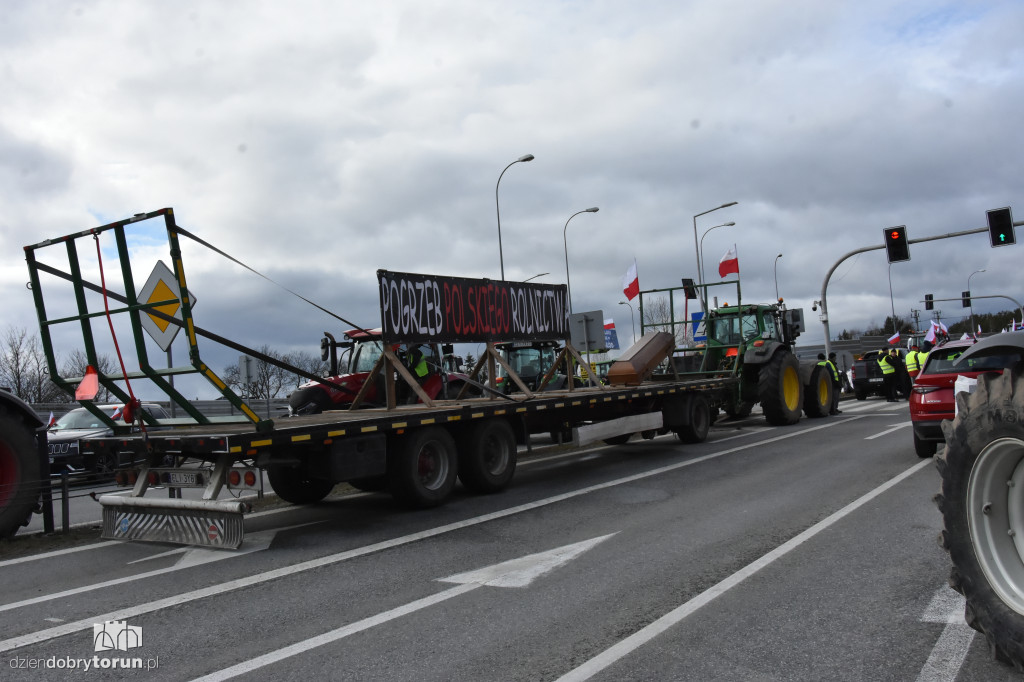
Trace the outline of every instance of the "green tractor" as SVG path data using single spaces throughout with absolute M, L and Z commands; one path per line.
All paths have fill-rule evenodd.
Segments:
M 735 376 L 741 379 L 717 407 L 733 418 L 747 417 L 755 404 L 760 403 L 766 419 L 772 425 L 796 424 L 804 412 L 810 417 L 822 417 L 829 413 L 833 396 L 832 380 L 828 368 L 817 364 L 817 360 L 802 363 L 793 352 L 795 340 L 804 329 L 803 309 L 787 309 L 781 300 L 778 304 L 742 304 L 714 308 L 704 317 L 705 340 L 694 349 L 678 349 L 674 359 L 677 372 L 691 376 Z M 696 298 L 696 290 L 701 288 L 707 301 L 706 291 L 712 284 L 641 292 L 641 326 L 652 327 L 656 325 L 643 323 L 643 294 L 669 292 L 669 308 L 673 309 L 673 294 L 682 289 L 690 299 Z M 672 330 L 684 323 L 671 320 Z M 736 293 L 739 300 L 739 282 L 723 282 L 736 285 Z
M 798 422 L 803 411 L 810 417 L 820 417 L 829 414 L 833 388 L 828 369 L 814 362 L 800 362 L 793 351 L 796 337 L 804 330 L 802 309 L 786 309 L 782 303 L 769 305 L 742 305 L 717 308 L 708 313 L 705 324 L 707 335 L 702 371 L 735 374 L 741 379 L 729 402 L 721 407 L 732 417 L 748 416 L 754 404 L 760 403 L 767 421 L 773 425 L 788 425 Z

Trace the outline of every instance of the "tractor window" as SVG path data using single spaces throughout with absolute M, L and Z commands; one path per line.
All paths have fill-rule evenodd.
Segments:
M 763 318 L 764 326 L 764 330 L 768 338 L 777 339 L 778 337 L 776 330 L 776 325 L 774 316 L 766 314 Z
M 738 317 L 721 317 L 715 319 L 713 325 L 712 338 L 724 345 L 736 345 L 741 341 L 740 332 L 740 321 Z
M 742 318 L 742 334 L 744 340 L 749 340 L 760 336 L 760 332 L 756 315 L 744 315 Z
M 371 371 L 379 359 L 382 354 L 382 348 L 379 341 L 367 342 L 360 342 L 354 350 L 354 356 L 351 371 L 354 373 L 362 373 Z

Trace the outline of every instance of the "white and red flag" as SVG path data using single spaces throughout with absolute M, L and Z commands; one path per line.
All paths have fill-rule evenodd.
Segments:
M 739 274 L 738 258 L 736 245 L 734 244 L 721 259 L 719 265 L 719 272 L 721 278 L 731 273 Z
M 53 411 L 50 411 L 49 416 L 49 418 L 47 424 L 47 428 L 53 426 L 56 422 Z
M 623 279 L 623 291 L 628 301 L 629 301 L 638 296 L 640 290 L 636 263 L 634 258 L 634 262 L 627 272 Z
M 897 331 L 893 336 L 889 337 L 888 342 L 890 345 L 894 345 L 899 342 L 900 337 L 900 333 Z

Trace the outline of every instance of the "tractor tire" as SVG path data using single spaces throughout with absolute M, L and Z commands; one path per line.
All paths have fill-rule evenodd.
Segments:
M 457 439 L 458 459 L 458 477 L 467 489 L 476 493 L 493 493 L 503 490 L 511 481 L 515 471 L 517 460 L 517 448 L 514 432 L 509 423 L 501 419 L 480 420 Z
M 957 397 L 959 413 L 955 421 L 942 423 L 947 448 L 935 458 L 941 477 L 941 493 L 934 498 L 944 520 L 939 544 L 948 552 L 953 565 L 949 580 L 950 586 L 966 598 L 965 620 L 973 628 L 984 634 L 994 657 L 1024 673 L 1024 549 L 1015 537 L 1024 506 L 1024 483 L 1018 474 L 1024 461 L 1024 372 L 1007 370 L 1003 375 L 985 374 L 978 377 L 978 384 L 973 395 Z
M 21 527 L 27 524 L 38 501 L 44 476 L 41 472 L 34 431 L 16 415 L 10 414 L 0 406 L 0 539 L 12 536 Z
M 690 396 L 686 406 L 688 418 L 685 424 L 675 429 L 675 434 L 681 442 L 690 444 L 703 442 L 707 437 L 711 423 L 710 405 L 703 395 L 695 394 Z
M 302 505 L 315 503 L 324 499 L 334 487 L 334 483 L 328 480 L 309 478 L 300 468 L 277 465 L 267 468 L 268 482 L 280 498 L 290 503 Z
M 324 388 L 319 385 L 298 389 L 290 394 L 288 400 L 291 413 L 295 415 L 300 415 L 319 414 L 331 408 L 332 406 L 330 398 Z
M 829 370 L 824 366 L 816 364 L 811 373 L 809 382 L 804 388 L 803 411 L 810 418 L 826 417 L 831 409 L 833 395 L 832 390 L 832 383 Z
M 455 443 L 452 437 L 445 429 L 438 427 L 428 427 L 415 430 L 398 439 L 393 450 L 389 446 L 388 475 L 392 495 L 397 501 L 411 508 L 426 508 L 443 504 L 454 488 L 458 473 L 458 462 Z
M 803 386 L 800 380 L 798 359 L 791 352 L 783 351 L 775 354 L 769 362 L 761 368 L 758 374 L 758 394 L 762 409 L 769 424 L 777 426 L 795 424 L 800 420 L 803 402 Z

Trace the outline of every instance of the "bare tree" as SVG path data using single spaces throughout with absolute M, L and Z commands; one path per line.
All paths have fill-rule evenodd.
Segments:
M 299 369 L 316 376 L 323 376 L 328 370 L 328 363 L 320 359 L 320 355 L 305 351 L 297 351 L 284 356 L 283 361 Z M 310 380 L 305 377 L 295 373 L 286 373 L 291 387 L 296 387 Z
M 685 345 L 687 324 L 682 320 L 675 318 L 667 297 L 649 298 L 644 299 L 641 317 L 643 321 L 645 331 L 662 331 L 674 334 L 676 347 Z M 674 330 L 672 323 L 674 319 L 675 323 Z
M 41 343 L 36 335 L 30 335 L 25 328 L 8 327 L 0 344 L 0 383 L 11 390 L 14 394 L 29 402 L 61 402 L 70 401 L 70 396 L 61 390 L 51 381 L 45 355 Z
M 270 399 L 277 398 L 285 386 L 290 384 L 291 380 L 295 375 L 269 362 L 252 357 L 251 361 L 248 382 L 243 382 L 238 364 L 226 366 L 221 378 L 230 387 L 240 393 L 244 399 Z M 282 360 L 282 355 L 265 345 L 256 350 L 261 354 L 275 359 Z

